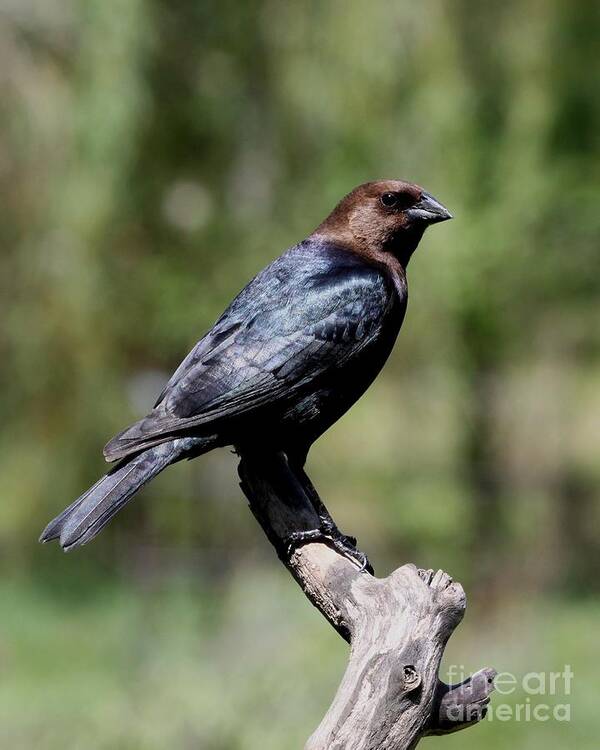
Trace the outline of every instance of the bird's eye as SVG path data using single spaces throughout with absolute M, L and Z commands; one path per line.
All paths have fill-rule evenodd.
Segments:
M 394 193 L 390 192 L 386 192 L 381 195 L 380 200 L 383 206 L 390 208 L 396 206 L 398 202 L 398 196 Z

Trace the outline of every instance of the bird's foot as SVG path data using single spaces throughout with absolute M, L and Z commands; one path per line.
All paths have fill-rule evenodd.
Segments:
M 321 542 L 329 546 L 358 566 L 361 572 L 366 571 L 373 575 L 374 570 L 365 554 L 358 550 L 356 538 L 342 534 L 336 527 L 327 523 L 323 528 L 294 532 L 287 537 L 285 544 L 286 553 L 288 558 L 292 555 L 295 550 L 306 544 L 317 542 Z

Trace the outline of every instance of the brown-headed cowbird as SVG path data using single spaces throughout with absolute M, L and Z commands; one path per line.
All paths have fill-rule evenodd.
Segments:
M 285 451 L 291 464 L 303 467 L 310 445 L 364 393 L 388 358 L 404 318 L 407 302 L 406 266 L 428 225 L 452 218 L 447 209 L 419 186 L 398 180 L 365 183 L 348 194 L 310 236 L 281 255 L 250 282 L 181 363 L 158 398 L 151 413 L 113 438 L 104 449 L 105 459 L 119 463 L 45 528 L 40 541 L 58 539 L 65 550 L 89 542 L 141 487 L 169 465 L 184 458 L 193 458 L 219 446 L 234 446 L 242 455 L 245 450 Z

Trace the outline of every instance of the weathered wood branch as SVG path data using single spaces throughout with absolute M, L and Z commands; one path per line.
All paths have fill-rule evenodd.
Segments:
M 472 725 L 483 718 L 493 685 L 494 670 L 483 669 L 458 686 L 449 686 L 440 681 L 438 673 L 446 642 L 463 617 L 466 601 L 462 586 L 442 571 L 422 570 L 406 564 L 384 579 L 375 578 L 328 540 L 317 535 L 323 528 L 323 517 L 328 518 L 327 533 L 335 526 L 304 472 L 291 467 L 283 453 L 264 458 L 243 454 L 239 469 L 242 488 L 249 501 L 251 509 L 284 563 L 309 599 L 351 646 L 348 666 L 332 704 L 323 720 L 306 744 L 306 750 L 407 750 L 415 747 L 422 736 L 452 732 Z M 298 545 L 298 538 L 309 540 Z

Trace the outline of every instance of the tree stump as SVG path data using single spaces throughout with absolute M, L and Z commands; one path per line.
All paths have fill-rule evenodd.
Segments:
M 351 556 L 343 554 L 333 542 L 332 529 L 339 533 L 304 471 L 291 466 L 283 452 L 260 457 L 242 452 L 239 470 L 242 488 L 253 512 L 281 559 L 311 602 L 350 645 L 349 662 L 333 702 L 321 723 L 306 743 L 305 750 L 406 750 L 415 747 L 422 736 L 452 732 L 472 725 L 484 717 L 496 672 L 484 668 L 459 685 L 449 687 L 438 678 L 438 671 L 447 641 L 463 617 L 466 599 L 462 586 L 443 571 L 422 570 L 410 564 L 402 566 L 386 578 L 376 578 Z M 323 531 L 324 513 L 330 522 Z

